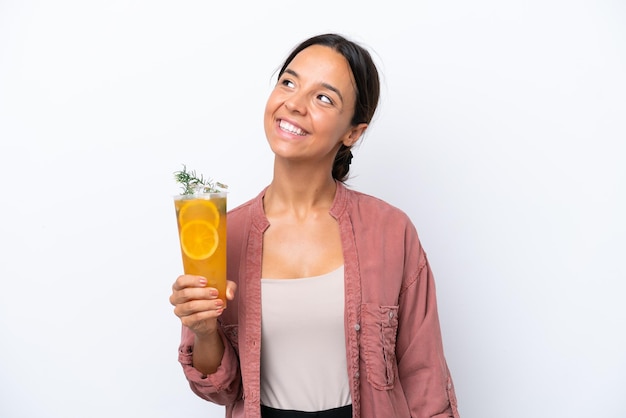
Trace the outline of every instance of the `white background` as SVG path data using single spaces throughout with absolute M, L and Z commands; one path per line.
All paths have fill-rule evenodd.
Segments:
M 221 417 L 223 409 L 196 398 L 188 388 L 177 360 L 179 324 L 168 302 L 170 287 L 181 268 L 171 196 L 179 191 L 171 176 L 183 163 L 230 185 L 230 207 L 249 199 L 271 180 L 272 157 L 262 131 L 262 112 L 276 70 L 293 45 L 313 34 L 337 30 L 372 49 L 383 76 L 383 96 L 379 114 L 354 156 L 350 186 L 384 199 L 408 212 L 417 227 L 435 272 L 446 355 L 454 377 L 463 418 L 626 417 L 626 311 L 624 304 L 626 233 L 626 5 L 618 0 L 343 1 L 284 2 L 0 0 L 0 415 L 4 417 Z

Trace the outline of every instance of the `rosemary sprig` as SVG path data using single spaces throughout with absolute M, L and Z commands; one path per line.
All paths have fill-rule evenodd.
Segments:
M 226 185 L 209 179 L 205 179 L 203 175 L 198 176 L 194 170 L 188 172 L 185 165 L 183 163 L 183 169 L 179 171 L 174 172 L 174 178 L 176 182 L 180 184 L 182 190 L 181 195 L 191 195 L 199 193 L 218 193 L 229 187 Z

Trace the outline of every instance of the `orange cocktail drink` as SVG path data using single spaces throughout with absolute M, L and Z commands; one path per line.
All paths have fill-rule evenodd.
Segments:
M 202 276 L 207 279 L 207 287 L 212 287 L 218 290 L 220 299 L 226 303 L 226 247 L 227 227 L 226 206 L 227 200 L 225 191 L 215 193 L 199 193 L 175 196 L 174 198 L 184 273 Z

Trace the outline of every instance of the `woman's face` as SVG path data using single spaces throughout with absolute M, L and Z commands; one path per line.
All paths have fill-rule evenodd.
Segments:
M 327 161 L 331 164 L 341 143 L 350 146 L 357 140 L 367 125 L 351 126 L 351 120 L 353 116 L 356 96 L 352 73 L 348 63 L 343 56 L 329 47 L 313 45 L 298 53 L 280 77 L 266 104 L 264 120 L 265 132 L 271 148 L 277 156 L 297 160 Z

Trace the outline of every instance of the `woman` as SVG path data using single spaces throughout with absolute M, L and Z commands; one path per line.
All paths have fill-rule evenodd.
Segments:
M 379 76 L 369 53 L 357 44 L 333 33 L 310 38 L 292 50 L 279 73 L 276 85 L 267 102 L 264 119 L 266 137 L 275 156 L 272 182 L 255 198 L 228 213 L 228 310 L 202 277 L 183 275 L 176 280 L 170 300 L 183 326 L 179 358 L 193 391 L 204 399 L 226 406 L 226 417 L 361 417 L 365 418 L 458 417 L 455 394 L 443 352 L 432 273 L 414 227 L 403 212 L 378 199 L 350 190 L 344 185 L 352 156 L 350 149 L 365 132 L 379 103 Z

